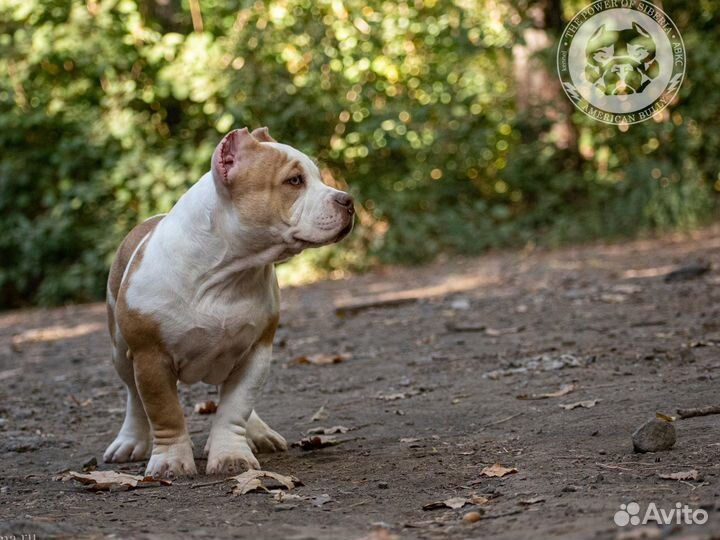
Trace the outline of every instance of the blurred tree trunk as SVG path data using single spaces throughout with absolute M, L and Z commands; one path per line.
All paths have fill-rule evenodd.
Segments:
M 189 23 L 189 19 L 183 11 L 181 0 L 138 0 L 138 6 L 141 14 L 145 21 L 152 21 L 160 25 L 163 31 L 168 32 L 175 32 L 186 33 L 193 28 Z
M 526 14 L 532 21 L 532 27 L 524 30 L 522 34 L 524 43 L 513 46 L 514 73 L 518 111 L 525 114 L 533 125 L 540 127 L 550 124 L 549 134 L 552 141 L 559 149 L 574 149 L 577 144 L 577 131 L 569 119 L 574 107 L 564 94 L 554 67 L 554 56 L 550 65 L 537 55 L 542 52 L 550 50 L 557 41 L 563 30 L 563 23 L 560 0 L 538 0 L 528 7 Z

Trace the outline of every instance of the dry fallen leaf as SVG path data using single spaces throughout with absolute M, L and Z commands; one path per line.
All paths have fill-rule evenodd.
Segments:
M 423 506 L 423 510 L 432 510 L 444 508 L 459 509 L 468 504 L 479 505 L 485 504 L 490 500 L 486 497 L 473 495 L 469 498 L 463 497 L 453 497 L 445 500 L 429 503 Z
M 559 397 L 566 395 L 570 393 L 576 389 L 576 386 L 573 384 L 565 385 L 558 390 L 554 392 L 545 393 L 537 394 L 521 394 L 516 396 L 517 399 L 526 400 L 537 400 L 550 398 Z
M 325 354 L 319 353 L 321 354 L 307 355 L 303 355 L 295 358 L 293 362 L 300 364 L 325 365 L 337 364 L 349 359 L 353 356 L 348 353 Z
M 458 509 L 464 506 L 469 503 L 468 499 L 461 497 L 453 497 L 443 501 L 445 505 L 449 508 L 454 509 Z
M 311 428 L 307 432 L 308 435 L 324 435 L 335 434 L 339 433 L 342 434 L 346 433 L 352 429 L 341 425 L 326 428 L 324 427 Z
M 279 502 L 299 501 L 308 499 L 308 497 L 303 496 L 289 493 L 283 490 L 279 489 L 273 489 L 268 492 L 272 494 L 274 499 Z
M 393 401 L 401 399 L 404 399 L 409 396 L 405 393 L 394 393 L 390 394 L 377 394 L 375 399 L 379 399 L 389 401 Z
M 256 490 L 263 491 L 270 493 L 270 490 L 263 484 L 263 479 L 270 479 L 275 481 L 289 490 L 303 483 L 295 476 L 287 476 L 268 471 L 255 470 L 251 469 L 230 479 L 237 482 L 232 491 L 232 495 L 242 495 Z
M 312 497 L 311 500 L 313 506 L 317 507 L 321 507 L 326 504 L 334 502 L 332 498 L 327 494 L 323 494 L 321 495 Z
M 601 401 L 601 399 L 591 399 L 593 400 L 588 400 L 567 404 L 560 404 L 559 406 L 566 410 L 571 410 L 577 408 L 591 408 Z
M 693 469 L 688 471 L 683 471 L 675 473 L 665 474 L 659 474 L 659 478 L 664 479 L 676 480 L 681 481 L 693 481 L 698 480 L 699 474 L 697 470 Z
M 88 489 L 92 491 L 127 490 L 139 487 L 147 487 L 159 485 L 171 485 L 172 481 L 153 478 L 152 476 L 147 476 L 133 475 L 111 471 L 94 471 L 84 474 L 70 471 L 67 478 L 70 478 L 88 486 Z
M 216 413 L 218 407 L 216 403 L 212 400 L 209 400 L 197 403 L 194 408 L 195 413 L 203 415 L 212 414 Z
M 377 399 L 388 401 L 393 401 L 403 399 L 417 395 L 421 393 L 421 391 L 416 389 L 411 389 L 405 392 L 387 393 L 389 394 L 379 393 L 375 395 L 376 400 Z
M 64 482 L 72 479 L 72 477 L 69 469 L 64 469 L 64 470 L 57 472 L 50 478 L 54 481 L 59 481 Z
M 86 407 L 92 404 L 93 401 L 92 398 L 88 398 L 84 400 L 80 401 L 77 397 L 72 394 L 69 395 L 71 399 L 77 406 L 82 407 Z
M 457 509 L 461 508 L 467 504 L 470 504 L 470 500 L 464 497 L 453 497 L 445 500 L 429 503 L 423 506 L 423 510 L 432 510 L 444 508 Z
M 513 473 L 517 473 L 519 471 L 515 468 L 510 468 L 497 463 L 490 466 L 486 467 L 482 469 L 481 474 L 482 475 L 490 477 L 503 477 L 506 475 Z
M 291 445 L 294 447 L 298 447 L 302 450 L 308 451 L 336 445 L 340 444 L 345 441 L 339 440 L 335 436 L 328 435 L 312 435 L 299 440 Z

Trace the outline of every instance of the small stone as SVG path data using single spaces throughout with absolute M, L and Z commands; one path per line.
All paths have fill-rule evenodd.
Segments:
M 389 486 L 388 482 L 383 481 L 378 483 L 378 488 L 381 489 L 388 489 L 389 487 Z
M 455 310 L 468 310 L 470 307 L 470 303 L 469 299 L 462 297 L 452 300 L 451 308 Z
M 482 514 L 480 512 L 476 511 L 470 511 L 463 516 L 463 521 L 467 523 L 474 523 L 478 521 L 482 518 Z
M 634 432 L 632 436 L 634 451 L 639 453 L 663 451 L 671 449 L 674 445 L 676 441 L 676 432 L 673 423 L 655 418 L 645 423 Z

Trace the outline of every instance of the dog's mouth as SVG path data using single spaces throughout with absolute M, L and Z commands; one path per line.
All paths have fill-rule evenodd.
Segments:
M 347 236 L 351 231 L 353 227 L 353 223 L 352 218 L 349 223 L 344 227 L 333 241 L 334 242 L 338 242 Z
M 298 236 L 293 236 L 293 240 L 302 243 L 306 247 L 312 248 L 313 247 L 320 247 L 329 244 L 338 242 L 347 236 L 351 231 L 353 227 L 352 219 L 335 237 L 324 241 L 314 241 L 305 239 Z

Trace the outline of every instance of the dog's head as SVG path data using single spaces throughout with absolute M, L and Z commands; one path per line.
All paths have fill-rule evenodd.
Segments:
M 284 245 L 286 254 L 296 253 L 308 247 L 315 247 L 336 242 L 348 235 L 352 228 L 354 214 L 353 199 L 349 194 L 328 186 L 323 182 L 317 165 L 306 155 L 293 147 L 276 142 L 269 134 L 267 128 L 259 128 L 251 132 L 244 128 L 230 132 L 224 137 L 214 151 L 211 170 L 216 189 L 221 200 L 237 221 L 237 228 L 260 249 L 277 245 Z
M 639 23 L 633 22 L 631 28 L 620 30 L 608 30 L 604 24 L 590 38 L 586 46 L 586 79 L 606 95 L 623 95 L 641 93 L 658 74 L 658 66 L 655 60 L 656 46 L 652 37 Z

